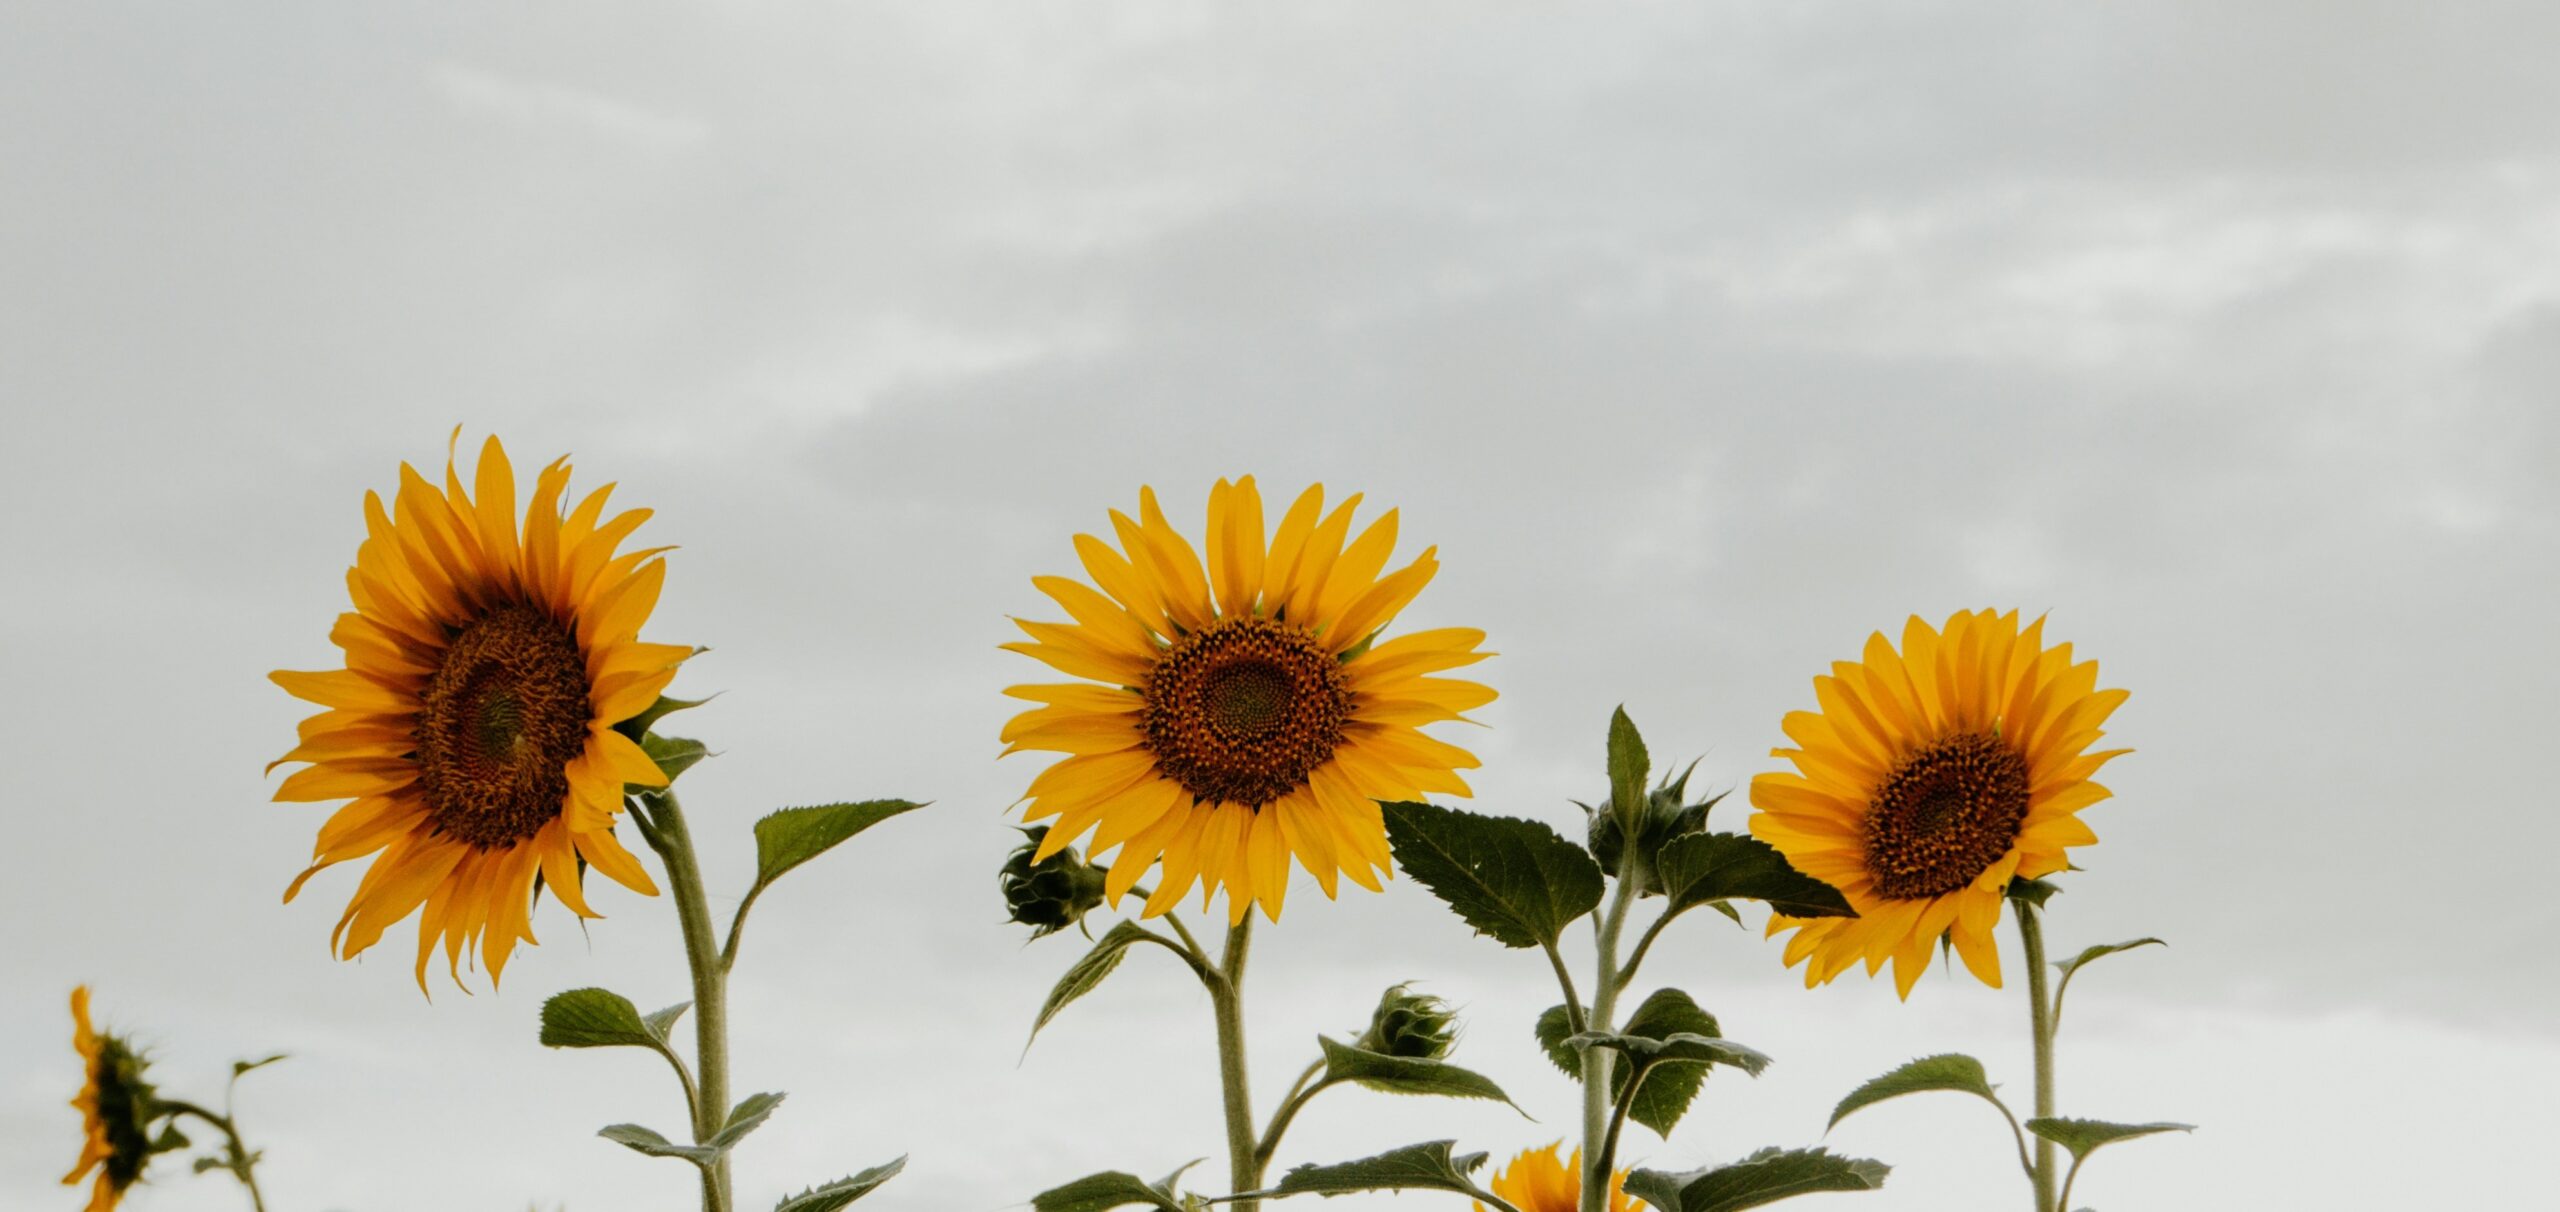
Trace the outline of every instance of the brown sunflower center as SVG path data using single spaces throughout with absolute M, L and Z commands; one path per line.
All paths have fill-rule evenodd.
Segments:
M 1897 899 L 1927 899 L 1963 888 L 1999 860 L 2016 840 L 2028 807 L 2030 779 L 2026 760 L 1994 736 L 1969 732 L 1948 737 L 1906 758 L 1876 790 L 1865 819 L 1866 861 L 1880 896 Z
M 1202 800 L 1260 806 L 1305 785 L 1312 771 L 1330 759 L 1342 741 L 1351 706 L 1350 690 L 1338 660 L 1301 626 L 1259 618 L 1223 619 L 1187 636 L 1161 655 L 1143 687 L 1145 740 L 1164 775 Z
M 568 788 L 565 766 L 584 751 L 591 715 L 584 657 L 569 626 L 533 606 L 511 605 L 492 610 L 463 629 L 449 645 L 423 693 L 423 707 L 414 732 L 420 787 L 437 828 L 480 849 L 504 848 L 528 839 L 560 814 Z

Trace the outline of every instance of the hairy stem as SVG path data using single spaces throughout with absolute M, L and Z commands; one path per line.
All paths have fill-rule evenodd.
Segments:
M 692 978 L 696 1032 L 696 1094 L 693 1121 L 695 1143 L 705 1143 L 721 1130 L 729 1107 L 726 991 L 727 971 L 720 937 L 715 933 L 693 843 L 676 797 L 670 789 L 652 792 L 651 826 L 644 835 L 664 862 L 677 911 Z M 725 1157 L 702 1172 L 702 1193 L 705 1212 L 728 1212 L 732 1205 L 730 1167 Z
M 2052 1117 L 2056 1112 L 2052 1007 L 2048 994 L 2047 964 L 2039 910 L 2024 899 L 2013 902 L 2024 952 L 2033 1039 L 2035 1116 Z M 2039 1137 L 2035 1143 L 2032 1176 L 2036 1212 L 2056 1212 L 2056 1168 L 2053 1142 Z
M 1617 1054 L 1609 1048 L 1585 1048 L 1581 1058 L 1583 1093 L 1583 1169 L 1578 1212 L 1608 1212 L 1609 1159 L 1603 1156 L 1610 1133 L 1612 1075 Z M 1603 1033 L 1612 1030 L 1617 999 L 1625 982 L 1618 965 L 1618 949 L 1627 913 L 1634 900 L 1640 879 L 1635 878 L 1634 847 L 1629 847 L 1608 908 L 1598 924 L 1596 936 L 1596 981 L 1584 1030 Z
M 1220 966 L 1221 981 L 1209 986 L 1216 1022 L 1222 1092 L 1230 1158 L 1230 1191 L 1240 1193 L 1260 1189 L 1263 1171 L 1248 1086 L 1242 1007 L 1243 977 L 1250 942 L 1251 920 L 1248 916 L 1230 928 Z M 1260 1201 L 1247 1199 L 1230 1205 L 1240 1212 L 1256 1212 Z

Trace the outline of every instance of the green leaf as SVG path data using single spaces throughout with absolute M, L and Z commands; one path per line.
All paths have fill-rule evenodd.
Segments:
M 1657 857 L 1657 877 L 1669 901 L 1668 912 L 1674 915 L 1700 905 L 1742 899 L 1766 902 L 1773 911 L 1797 917 L 1855 916 L 1855 911 L 1835 887 L 1795 870 L 1778 850 L 1757 838 L 1732 833 L 1695 833 L 1673 839 Z
M 655 1131 L 636 1124 L 615 1124 L 599 1130 L 600 1136 L 650 1156 L 677 1158 L 691 1162 L 699 1167 L 708 1168 L 717 1162 L 723 1150 L 704 1145 L 681 1145 L 673 1143 Z
M 884 799 L 878 800 L 781 809 L 762 818 L 754 826 L 758 855 L 757 889 L 767 884 L 881 821 L 924 806 L 907 800 Z
M 650 732 L 641 738 L 640 746 L 669 780 L 673 780 L 711 754 L 701 741 L 679 737 L 666 737 Z M 633 785 L 636 791 L 643 793 L 660 789 Z
M 579 1048 L 613 1046 L 632 1046 L 663 1049 L 664 1035 L 653 1030 L 627 998 L 602 988 L 589 987 L 564 991 L 548 999 L 542 1007 L 540 1042 L 549 1047 Z
M 245 1060 L 233 1062 L 232 1071 L 235 1078 L 257 1069 L 287 1059 L 288 1054 L 277 1053 L 252 1061 Z
M 1517 1106 L 1494 1081 L 1474 1072 L 1440 1060 L 1396 1057 L 1319 1037 L 1326 1064 L 1324 1082 L 1350 1081 L 1382 1092 L 1484 1099 Z
M 732 1109 L 723 1126 L 706 1144 L 715 1149 L 725 1151 L 732 1148 L 768 1119 L 786 1096 L 779 1092 L 753 1094 L 738 1102 Z
M 1601 871 L 1590 855 L 1541 822 L 1460 812 L 1424 803 L 1394 802 L 1381 805 L 1394 855 L 1403 868 L 1478 931 L 1512 948 L 1555 944 L 1566 925 L 1592 911 L 1603 892 Z
M 1979 1060 L 1965 1054 L 1947 1053 L 1921 1057 L 1868 1081 L 1850 1093 L 1835 1108 L 1826 1127 L 1827 1132 L 1852 1113 L 1879 1102 L 1909 1094 L 1927 1091 L 1954 1091 L 1975 1095 L 2005 1109 Z
M 1150 1184 L 1131 1173 L 1114 1171 L 1089 1175 L 1033 1196 L 1031 1203 L 1034 1212 L 1100 1212 L 1131 1205 L 1142 1205 L 1168 1212 L 1184 1212 L 1182 1205 L 1175 1198 L 1170 1187 L 1179 1170 L 1161 1186 Z
M 1568 1078 L 1579 1080 L 1581 1069 L 1579 1052 L 1568 1042 L 1573 1033 L 1568 1008 L 1561 1003 L 1546 1010 L 1535 1023 L 1534 1032 L 1542 1050 L 1554 1066 Z
M 1624 837 L 1637 837 L 1640 816 L 1648 800 L 1649 754 L 1636 727 L 1622 705 L 1613 712 L 1607 740 L 1607 764 L 1613 804 Z
M 1771 1063 L 1767 1054 L 1737 1043 L 1692 1032 L 1675 1032 L 1659 1039 L 1620 1033 L 1585 1032 L 1569 1037 L 1568 1043 L 1578 1048 L 1606 1047 L 1624 1053 L 1634 1065 L 1647 1068 L 1663 1064 L 1684 1062 L 1732 1065 L 1756 1077 Z
M 2082 1119 L 2037 1117 L 2023 1122 L 2029 1132 L 2060 1145 L 2070 1152 L 2076 1161 L 2103 1146 L 2114 1142 L 2173 1131 L 2193 1132 L 2195 1125 L 2171 1122 L 2124 1124 Z
M 1032 1038 L 1067 1005 L 1093 990 L 1119 966 L 1129 946 L 1150 936 L 1147 930 L 1125 919 L 1115 923 L 1091 949 L 1065 972 L 1047 996 L 1030 1031 Z
M 692 1003 L 688 1001 L 678 1003 L 643 1016 L 641 1021 L 646 1029 L 662 1043 L 668 1041 L 674 1025 L 689 1009 Z
M 848 1177 L 785 1198 L 777 1204 L 775 1212 L 836 1212 L 897 1176 L 908 1160 L 903 1155 L 888 1163 L 867 1169 Z
M 2165 941 L 2154 936 L 2124 942 L 2089 946 L 2072 958 L 2053 964 L 2062 974 L 2053 994 L 2054 1018 L 2058 1027 L 2063 999 L 2076 972 L 2094 960 L 2116 953 L 2151 945 L 2166 946 Z
M 1820 1149 L 1783 1150 L 1766 1147 L 1735 1164 L 1678 1174 L 1649 1170 L 1634 1170 L 1623 1185 L 1627 1194 L 1640 1198 L 1658 1212 L 1736 1212 L 1808 1193 L 1879 1189 L 1891 1167 L 1872 1160 L 1841 1157 Z
M 1455 1140 L 1442 1140 L 1403 1147 L 1370 1157 L 1331 1165 L 1301 1165 L 1290 1169 L 1277 1186 L 1262 1194 L 1277 1196 L 1312 1193 L 1330 1195 L 1383 1190 L 1442 1190 L 1474 1195 L 1478 1190 L 1467 1177 L 1485 1163 L 1488 1154 L 1480 1152 L 1453 1156 Z
M 1713 1066 L 1700 1063 L 1674 1062 L 1657 1064 L 1645 1074 L 1630 1106 L 1629 1117 L 1667 1138 L 1694 1099 Z M 1627 1020 L 1623 1028 L 1625 1034 L 1660 1039 L 1683 1033 L 1719 1039 L 1720 1027 L 1713 1015 L 1699 1007 L 1691 996 L 1678 989 L 1663 988 L 1650 995 Z M 1613 1099 L 1627 1077 L 1625 1068 L 1613 1071 Z

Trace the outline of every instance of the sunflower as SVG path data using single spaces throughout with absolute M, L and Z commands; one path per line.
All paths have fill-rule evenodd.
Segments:
M 2071 645 L 2044 646 L 2041 618 L 2020 630 L 2017 613 L 1957 612 L 1940 630 L 1911 617 L 1898 653 L 1881 632 L 1869 637 L 1861 662 L 1838 662 L 1814 683 L 1820 712 L 1790 712 L 1783 727 L 1800 748 L 1773 750 L 1798 769 L 1753 779 L 1751 833 L 1780 850 L 1795 867 L 1840 889 L 1860 917 L 1809 919 L 1772 915 L 1769 933 L 1795 929 L 1784 954 L 1788 966 L 1807 961 L 1807 986 L 1830 981 L 1861 959 L 1871 977 L 1891 959 L 1899 994 L 1906 997 L 1945 937 L 1971 972 L 1990 987 L 2002 984 L 1994 935 L 2011 878 L 2038 878 L 2067 868 L 2066 849 L 2098 840 L 2077 813 L 2112 794 L 2091 778 L 2109 760 L 2129 750 L 2087 751 L 2127 691 L 2097 689 L 2097 662 L 2073 662 Z
M 393 508 L 366 494 L 367 535 L 346 578 L 355 610 L 341 615 L 330 637 L 345 653 L 344 669 L 270 674 L 288 693 L 326 708 L 300 724 L 300 744 L 276 762 L 308 762 L 277 789 L 276 801 L 351 801 L 319 829 L 312 863 L 284 893 L 289 902 L 314 873 L 339 862 L 375 855 L 332 935 L 333 952 L 350 959 L 423 905 L 416 964 L 419 983 L 439 939 L 458 984 L 461 953 L 474 944 L 494 983 L 517 941 L 532 942 L 531 899 L 545 887 L 580 917 L 594 917 L 580 886 L 588 865 L 629 889 L 654 896 L 654 881 L 614 834 L 625 784 L 663 786 L 668 780 L 637 743 L 614 728 L 651 707 L 691 648 L 639 642 L 637 635 L 661 592 L 664 547 L 620 553 L 615 550 L 651 512 L 636 508 L 605 519 L 608 484 L 563 513 L 570 470 L 564 457 L 541 470 L 519 528 L 513 471 L 498 439 L 487 439 L 476 467 L 476 494 L 467 492 L 449 457 L 442 491 L 405 463 Z
M 1017 622 L 1031 640 L 1003 645 L 1088 682 L 1013 686 L 1006 693 L 1041 705 L 1016 715 L 1000 734 L 1009 748 L 1068 754 L 1031 781 L 1025 820 L 1056 819 L 1040 843 L 1040 859 L 1093 830 L 1092 851 L 1117 849 L 1104 889 L 1115 904 L 1160 859 L 1163 876 L 1144 906 L 1147 917 L 1166 912 L 1199 880 L 1205 905 L 1223 887 L 1232 924 L 1257 902 L 1276 921 L 1294 857 L 1332 898 L 1340 875 L 1374 891 L 1392 869 L 1378 800 L 1470 792 L 1456 771 L 1479 765 L 1472 755 L 1420 731 L 1495 699 L 1489 687 L 1432 674 L 1481 661 L 1484 632 L 1460 628 L 1419 631 L 1380 643 L 1379 633 L 1437 572 L 1436 548 L 1383 575 L 1398 533 L 1393 509 L 1352 537 L 1356 494 L 1326 512 L 1321 484 L 1298 495 L 1265 543 L 1263 502 L 1251 477 L 1216 483 L 1208 500 L 1206 565 L 1163 515 L 1151 489 L 1141 489 L 1139 520 L 1111 512 L 1119 546 L 1083 534 L 1074 543 L 1093 585 L 1055 576 L 1033 580 L 1074 622 Z
M 1561 1141 L 1541 1149 L 1525 1150 L 1495 1176 L 1489 1191 L 1524 1212 L 1578 1212 L 1581 1189 L 1581 1154 L 1577 1148 L 1566 1162 L 1558 1159 Z M 1648 1207 L 1643 1201 L 1631 1199 L 1621 1190 L 1627 1171 L 1623 1170 L 1612 1176 L 1608 1207 L 1611 1212 L 1631 1212 Z M 1476 1212 L 1485 1212 L 1482 1203 L 1476 1202 Z
M 94 1168 L 88 1212 L 110 1212 L 128 1189 L 139 1181 L 153 1151 L 148 1125 L 157 1107 L 153 1090 L 143 1079 L 145 1062 L 123 1038 L 95 1029 L 90 1015 L 88 987 L 74 988 L 69 1000 L 75 1024 L 74 1047 L 85 1065 L 84 1083 L 70 1105 L 82 1113 L 86 1138 L 78 1162 L 62 1180 L 64 1186 L 76 1185 Z

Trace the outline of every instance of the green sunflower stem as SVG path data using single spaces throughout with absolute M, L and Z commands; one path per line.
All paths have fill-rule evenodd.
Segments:
M 1219 1054 L 1221 1082 L 1230 1157 L 1231 1191 L 1246 1192 L 1261 1189 L 1264 1163 L 1255 1129 L 1248 1085 L 1242 1006 L 1243 977 L 1249 947 L 1252 921 L 1248 915 L 1229 930 L 1219 967 L 1220 981 L 1210 985 Z M 1257 1212 L 1261 1201 L 1246 1198 L 1230 1205 L 1239 1212 Z
M 692 839 L 672 788 L 650 792 L 652 826 L 643 835 L 665 864 L 691 971 L 694 999 L 692 1014 L 696 1028 L 696 1077 L 698 1096 L 694 1109 L 695 1143 L 707 1142 L 720 1131 L 729 1107 L 726 990 L 727 969 L 722 961 L 720 936 L 715 932 Z M 732 1206 L 730 1166 L 725 1156 L 701 1173 L 704 1212 L 728 1212 Z
M 2013 901 L 2027 970 L 2033 1044 L 2035 1116 L 2048 1118 L 2056 1115 L 2053 1004 L 2049 996 L 2046 953 L 2038 908 L 2022 899 Z M 2036 1212 L 2056 1212 L 2056 1161 L 2053 1142 L 2040 1136 L 2035 1141 L 2032 1175 Z
M 251 1201 L 254 1212 L 266 1212 L 263 1197 L 254 1175 L 255 1154 L 247 1148 L 233 1118 L 227 1114 L 218 1115 L 194 1104 L 178 1100 L 159 1099 L 161 1109 L 175 1115 L 191 1116 L 221 1131 L 225 1137 L 225 1156 L 222 1168 L 235 1176 L 245 1189 Z
M 1614 1148 L 1612 1080 L 1616 1052 L 1605 1048 L 1587 1048 L 1580 1059 L 1583 1090 L 1583 1172 L 1580 1177 L 1579 1212 L 1609 1212 L 1609 1189 L 1615 1159 L 1609 1155 Z M 1616 1001 L 1629 976 L 1619 965 L 1618 952 L 1625 921 L 1640 884 L 1631 864 L 1623 868 L 1605 915 L 1599 921 L 1596 934 L 1597 978 L 1583 1028 L 1594 1033 L 1613 1030 Z

